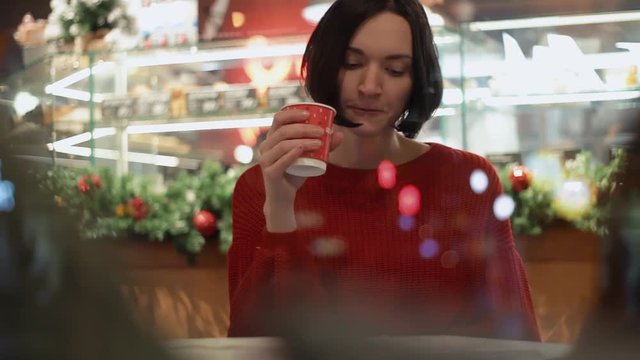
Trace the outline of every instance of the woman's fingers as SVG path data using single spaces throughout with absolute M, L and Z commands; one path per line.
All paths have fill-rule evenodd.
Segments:
M 292 148 L 282 156 L 277 159 L 271 166 L 266 169 L 263 169 L 263 173 L 265 173 L 265 176 L 269 177 L 269 175 L 278 176 L 282 176 L 287 168 L 305 151 L 305 147 L 303 145 L 299 145 Z
M 284 141 L 292 139 L 319 138 L 323 135 L 324 131 L 321 127 L 315 125 L 303 124 L 288 124 L 280 128 L 267 136 L 267 137 L 262 143 L 259 148 L 261 154 L 265 153 L 278 144 Z
M 309 116 L 308 112 L 301 110 L 289 110 L 285 111 L 281 111 L 277 112 L 274 116 L 273 121 L 267 135 L 270 135 L 281 127 L 288 124 L 299 123 L 303 123 Z
M 278 162 L 280 158 L 290 153 L 292 149 L 300 148 L 304 151 L 314 150 L 321 146 L 321 141 L 317 139 L 292 139 L 280 142 L 268 151 L 261 153 L 260 161 L 260 165 L 263 169 L 269 167 Z M 291 164 L 295 159 L 295 158 L 289 162 L 287 166 Z
M 320 139 L 325 133 L 325 129 L 319 126 L 304 123 L 308 116 L 307 111 L 295 110 L 289 110 L 276 113 L 272 125 L 267 133 L 267 137 L 259 146 L 260 159 L 259 163 L 266 177 L 278 176 L 282 176 L 285 170 L 305 151 L 314 150 L 321 147 L 321 143 Z M 333 133 L 331 136 L 331 151 L 341 143 L 343 137 L 343 133 Z

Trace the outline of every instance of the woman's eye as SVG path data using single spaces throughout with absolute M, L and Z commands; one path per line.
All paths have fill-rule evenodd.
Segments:
M 355 69 L 359 67 L 360 65 L 360 63 L 354 63 L 348 62 L 344 64 L 344 68 L 349 70 L 350 69 Z
M 405 73 L 405 71 L 403 70 L 401 70 L 389 68 L 387 70 L 390 75 L 398 77 L 404 75 Z

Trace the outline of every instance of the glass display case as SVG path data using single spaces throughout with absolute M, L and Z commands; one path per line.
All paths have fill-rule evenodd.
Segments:
M 461 27 L 462 91 L 464 99 L 464 148 L 484 155 L 518 153 L 524 156 L 542 149 L 562 152 L 587 149 L 603 161 L 607 161 L 609 148 L 623 144 L 630 131 L 631 112 L 640 105 L 640 80 L 637 73 L 640 63 L 640 12 L 636 11 L 465 23 Z M 459 65 L 444 63 L 443 68 L 447 69 Z
M 59 53 L 44 57 L 16 76 L 20 92 L 37 99 L 47 116 L 52 138 L 49 148 L 58 163 L 79 166 L 94 165 L 112 167 L 117 173 L 158 174 L 163 177 L 182 170 L 195 170 L 207 159 L 217 160 L 229 165 L 240 162 L 249 163 L 254 160 L 253 150 L 263 138 L 275 112 L 287 103 L 309 100 L 301 84 L 299 70 L 306 43 L 306 36 L 267 38 L 257 37 L 243 40 L 221 41 L 190 47 L 103 52 Z M 460 90 L 453 88 L 458 81 L 448 81 L 443 106 L 436 112 L 435 120 L 418 135 L 422 141 L 448 141 L 450 136 L 455 145 L 459 144 L 458 131 L 438 119 L 460 119 Z M 458 57 L 458 34 L 439 27 L 434 30 L 442 58 Z
M 46 56 L 30 65 L 12 80 L 21 100 L 17 107 L 32 107 L 34 102 L 42 109 L 42 123 L 51 128 L 52 138 L 49 148 L 57 162 L 83 166 L 91 164 L 113 167 L 119 173 L 157 174 L 163 177 L 182 170 L 196 170 L 205 159 L 215 159 L 227 164 L 254 161 L 253 149 L 261 141 L 274 113 L 286 103 L 307 100 L 298 72 L 306 41 L 304 36 L 219 41 L 191 47 L 106 52 L 60 53 Z M 434 27 L 435 42 L 438 46 L 445 87 L 442 105 L 418 135 L 418 141 L 435 141 L 488 156 L 533 152 L 543 149 L 566 151 L 589 149 L 604 158 L 609 147 L 625 140 L 627 113 L 638 106 L 640 89 L 637 71 L 640 61 L 640 12 L 615 13 L 463 23 L 456 28 L 449 26 Z

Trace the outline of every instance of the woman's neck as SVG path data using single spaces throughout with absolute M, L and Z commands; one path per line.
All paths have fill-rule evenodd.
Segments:
M 382 160 L 389 160 L 397 164 L 403 163 L 417 157 L 420 153 L 424 151 L 425 146 L 408 139 L 394 131 L 385 134 L 377 137 L 362 137 L 355 135 L 347 128 L 341 128 L 344 134 L 344 138 L 341 145 L 330 154 L 329 161 L 332 164 L 343 167 L 359 169 L 376 169 Z

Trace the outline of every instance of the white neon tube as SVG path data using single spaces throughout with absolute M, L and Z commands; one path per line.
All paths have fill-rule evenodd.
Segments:
M 623 22 L 636 21 L 640 20 L 640 11 L 634 11 L 632 12 L 624 12 L 566 16 L 558 16 L 538 17 L 522 19 L 499 20 L 493 21 L 481 21 L 468 23 L 470 31 L 489 31 L 513 29 L 536 28 L 541 27 L 564 26 L 602 23 Z
M 90 141 L 92 135 L 88 132 L 78 134 L 70 137 L 53 142 L 48 144 L 50 150 L 74 145 L 85 142 Z M 116 130 L 113 126 L 108 128 L 98 128 L 94 129 L 93 134 L 93 139 L 97 139 L 109 136 L 115 135 Z
M 57 91 L 66 90 L 67 87 L 76 83 L 89 77 L 92 70 L 94 75 L 102 73 L 106 71 L 110 68 L 113 68 L 115 64 L 111 62 L 100 62 L 92 67 L 91 69 L 87 68 L 74 73 L 49 85 L 45 86 L 45 93 L 52 94 L 60 96 L 67 96 L 62 93 L 62 95 L 58 95 Z
M 625 100 L 634 99 L 640 97 L 640 91 L 620 91 L 618 92 L 600 92 L 590 93 L 568 94 L 540 95 L 509 96 L 491 97 L 483 99 L 484 103 L 489 106 L 522 105 L 530 105 L 553 104 L 585 102 L 604 101 Z
M 150 154 L 146 153 L 128 152 L 127 154 L 129 162 L 134 162 L 169 167 L 177 167 L 181 161 L 177 157 L 171 156 Z M 56 152 L 72 155 L 86 157 L 91 156 L 91 149 L 86 147 L 72 146 L 64 146 L 56 148 Z M 111 160 L 117 160 L 119 157 L 119 152 L 115 150 L 96 148 L 93 155 L 97 158 Z
M 73 89 L 67 88 L 61 88 L 57 87 L 51 88 L 51 84 L 45 88 L 45 92 L 52 95 L 83 101 L 90 101 L 90 93 L 87 91 Z M 93 101 L 97 103 L 101 103 L 104 99 L 104 95 L 94 93 Z
M 181 53 L 170 52 L 145 56 L 128 57 L 124 62 L 125 66 L 134 68 L 163 65 L 182 64 L 223 61 L 230 60 L 238 60 L 250 58 L 280 57 L 298 55 L 303 54 L 306 46 L 304 43 L 293 44 L 256 46 L 228 49 L 222 49 L 210 52 L 206 51 L 199 52 Z
M 197 122 L 175 123 L 160 124 L 138 125 L 129 126 L 127 130 L 129 134 L 140 134 L 161 133 L 172 132 L 195 131 L 239 128 L 262 127 L 270 126 L 272 122 L 272 117 L 265 117 L 263 118 L 227 120 L 218 120 Z

